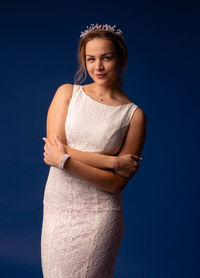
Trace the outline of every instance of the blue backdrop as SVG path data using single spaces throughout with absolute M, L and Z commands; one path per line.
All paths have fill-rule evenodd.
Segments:
M 42 137 L 46 136 L 46 116 L 49 105 L 58 87 L 65 83 L 73 83 L 73 78 L 78 65 L 76 55 L 80 32 L 91 23 L 116 24 L 124 33 L 129 53 L 129 59 L 123 90 L 133 101 L 144 110 L 147 117 L 147 140 L 142 154 L 143 160 L 140 168 L 123 193 L 125 224 L 125 234 L 115 268 L 115 278 L 149 278 L 200 277 L 199 262 L 199 239 L 200 231 L 199 218 L 200 214 L 199 205 L 199 117 L 199 45 L 199 20 L 200 4 L 196 1 L 136 1 L 111 2 L 97 1 L 77 1 L 20 2 L 1 1 L 0 13 L 1 35 L 0 69 L 1 107 L 1 139 L 0 152 L 1 156 L 0 233 L 0 277 L 5 278 L 18 277 L 41 278 L 40 241 L 42 218 L 42 200 L 49 168 L 43 161 L 43 142 Z

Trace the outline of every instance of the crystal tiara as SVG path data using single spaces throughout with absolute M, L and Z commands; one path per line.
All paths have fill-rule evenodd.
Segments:
M 87 26 L 87 29 L 83 31 L 82 31 L 80 36 L 81 38 L 83 37 L 92 31 L 98 30 L 99 31 L 108 31 L 120 36 L 121 37 L 123 38 L 122 33 L 123 32 L 119 29 L 115 29 L 116 25 L 111 26 L 111 25 L 106 24 L 102 25 L 100 25 L 96 23 L 96 25 L 92 24 L 89 25 L 91 26 Z

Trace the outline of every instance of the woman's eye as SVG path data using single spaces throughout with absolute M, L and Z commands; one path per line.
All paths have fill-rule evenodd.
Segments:
M 107 56 L 103 58 L 108 61 L 111 60 L 111 57 Z M 92 58 L 88 58 L 87 61 L 94 61 L 96 59 Z
M 94 60 L 94 58 L 88 58 L 88 61 L 90 61 Z
M 107 56 L 103 58 L 107 59 L 105 60 L 110 60 L 112 58 L 108 56 Z

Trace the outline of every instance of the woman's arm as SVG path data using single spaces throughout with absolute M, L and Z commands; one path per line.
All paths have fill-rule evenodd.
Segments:
M 89 182 L 100 189 L 113 193 L 119 193 L 125 186 L 128 181 L 128 178 L 123 177 L 115 173 L 110 170 L 104 170 L 93 167 L 85 164 L 71 157 L 69 157 L 64 165 L 64 169 L 73 173 L 79 177 Z M 62 158 L 65 153 L 65 149 L 63 143 L 59 139 L 55 137 L 56 146 L 52 145 L 47 138 L 44 137 L 43 139 L 46 143 L 44 149 L 45 150 L 44 155 L 44 159 L 45 163 L 49 165 L 58 167 Z
M 44 155 L 44 160 L 49 166 L 54 164 L 58 165 L 64 151 L 63 149 L 58 151 L 56 139 L 54 138 L 54 134 L 58 134 L 59 139 L 62 143 L 66 144 L 65 128 L 65 121 L 67 114 L 68 110 L 68 106 L 70 102 L 72 96 L 73 90 L 73 85 L 69 84 L 65 84 L 58 87 L 49 107 L 47 115 L 46 129 L 47 137 L 43 139 L 46 143 L 44 147 L 45 150 Z M 104 170 L 98 169 L 94 167 L 86 165 L 83 163 L 70 157 L 68 164 L 72 172 L 76 174 L 94 184 L 99 187 L 99 186 L 103 189 L 107 189 L 107 191 L 112 192 L 117 192 L 118 185 L 125 183 L 127 179 L 108 170 Z M 109 156 L 106 156 L 106 159 L 103 161 L 99 155 L 101 166 L 111 168 L 110 164 L 112 163 Z
M 86 180 L 101 189 L 109 192 L 118 194 L 122 191 L 128 182 L 129 179 L 121 176 L 108 170 L 104 170 L 93 167 L 85 164 L 73 158 L 69 158 L 64 165 L 64 169 L 69 170 L 69 171 Z M 144 113 L 142 109 L 138 108 L 136 112 L 135 112 L 128 131 L 125 142 L 120 153 L 122 155 L 128 153 L 136 153 L 140 154 L 144 145 L 146 128 L 146 118 Z M 64 147 L 61 141 L 57 137 L 55 139 L 57 146 L 53 146 L 45 137 L 46 146 L 45 149 L 45 157 L 44 161 L 50 165 L 54 165 L 58 166 L 64 151 Z
M 64 84 L 59 87 L 56 92 L 50 105 L 48 110 L 47 117 L 46 128 L 47 138 L 52 145 L 56 145 L 55 144 L 54 134 L 56 134 L 64 145 L 67 153 L 72 157 L 84 163 L 98 168 L 109 169 L 114 169 L 116 162 L 116 157 L 113 156 L 103 155 L 95 153 L 84 152 L 74 149 L 73 149 L 66 145 L 65 124 L 65 120 L 67 115 L 69 102 L 72 96 L 73 90 L 73 85 L 69 84 Z
M 66 162 L 64 166 L 65 169 L 70 171 L 87 180 L 102 189 L 114 193 L 118 193 L 122 191 L 125 187 L 129 179 L 112 172 L 99 169 L 89 166 L 73 158 L 69 158 Z M 118 155 L 121 156 L 128 154 L 137 154 L 139 157 L 142 152 L 145 143 L 146 137 L 146 126 L 147 122 L 146 117 L 144 112 L 141 108 L 137 108 L 132 118 L 125 141 L 121 150 Z
M 93 185 L 102 190 L 115 194 L 119 194 L 123 189 L 126 185 L 129 179 L 121 176 L 115 173 L 110 170 L 105 170 L 96 168 L 85 164 L 77 160 L 70 157 L 66 162 L 64 166 L 64 169 L 68 170 L 73 173 L 80 177 L 89 182 Z
M 73 86 L 70 84 L 64 84 L 58 88 L 49 108 L 47 118 L 47 139 L 50 145 L 56 148 L 57 143 L 56 143 L 54 138 L 54 134 L 57 134 L 62 142 L 65 142 L 66 139 L 65 134 L 65 119 L 67 114 L 68 106 L 70 100 L 72 95 L 73 90 Z M 118 174 L 114 173 L 110 170 L 104 170 L 93 167 L 76 160 L 72 156 L 67 162 L 65 166 L 70 171 L 87 180 L 95 185 L 100 188 L 107 191 L 115 193 L 119 193 L 124 188 L 128 181 L 126 177 L 121 176 Z M 124 144 L 122 149 L 118 155 L 121 156 L 127 154 L 137 154 L 139 155 L 142 150 L 144 142 L 145 124 L 145 118 L 144 114 L 142 110 L 138 108 L 134 114 L 133 120 L 132 118 L 129 128 Z M 46 153 L 44 161 L 48 164 L 48 158 L 49 154 L 46 150 Z M 59 159 L 61 158 L 61 154 L 59 154 Z M 52 156 L 54 153 L 52 151 Z
M 64 147 L 67 153 L 73 158 L 85 164 L 101 169 L 111 169 L 115 171 L 116 173 L 121 175 L 125 177 L 132 177 L 140 166 L 139 167 L 138 161 L 141 161 L 142 159 L 141 157 L 135 154 L 133 155 L 129 154 L 125 154 L 107 155 L 98 153 L 82 151 L 72 148 L 64 144 Z
M 82 151 L 72 148 L 67 145 L 64 144 L 65 149 L 68 154 L 73 158 L 90 166 L 91 166 L 102 169 L 114 169 L 116 165 L 117 161 L 117 157 L 116 156 L 100 154 L 101 153 L 88 152 Z
M 65 150 L 69 153 L 71 157 L 87 165 L 102 169 L 113 169 L 116 173 L 120 170 L 120 174 L 126 177 L 131 177 L 136 170 L 138 166 L 139 166 L 137 162 L 138 158 L 136 157 L 132 158 L 131 155 L 124 156 L 119 158 L 118 156 L 112 156 L 95 153 L 87 152 L 80 151 L 69 147 L 66 143 L 65 126 L 65 121 L 67 114 L 68 110 L 68 106 L 73 92 L 73 85 L 69 84 L 65 84 L 60 86 L 57 90 L 49 107 L 47 117 L 46 130 L 47 134 L 47 138 L 51 144 L 55 145 L 54 134 L 57 134 L 60 140 L 65 146 Z

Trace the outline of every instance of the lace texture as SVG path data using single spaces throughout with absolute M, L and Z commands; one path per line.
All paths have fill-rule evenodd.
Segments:
M 51 165 L 45 188 L 43 203 L 43 217 L 41 243 L 42 267 L 44 278 L 113 278 L 114 265 L 124 233 L 124 224 L 121 194 L 113 194 L 99 189 L 94 185 L 71 173 L 67 170 L 61 170 Z M 83 151 L 92 152 L 96 152 L 104 154 L 113 155 L 119 151 L 123 143 L 131 119 L 137 107 L 134 103 L 118 106 L 105 105 L 94 100 L 85 93 L 81 85 L 74 85 L 72 97 L 68 109 L 65 126 L 67 144 L 71 147 Z

